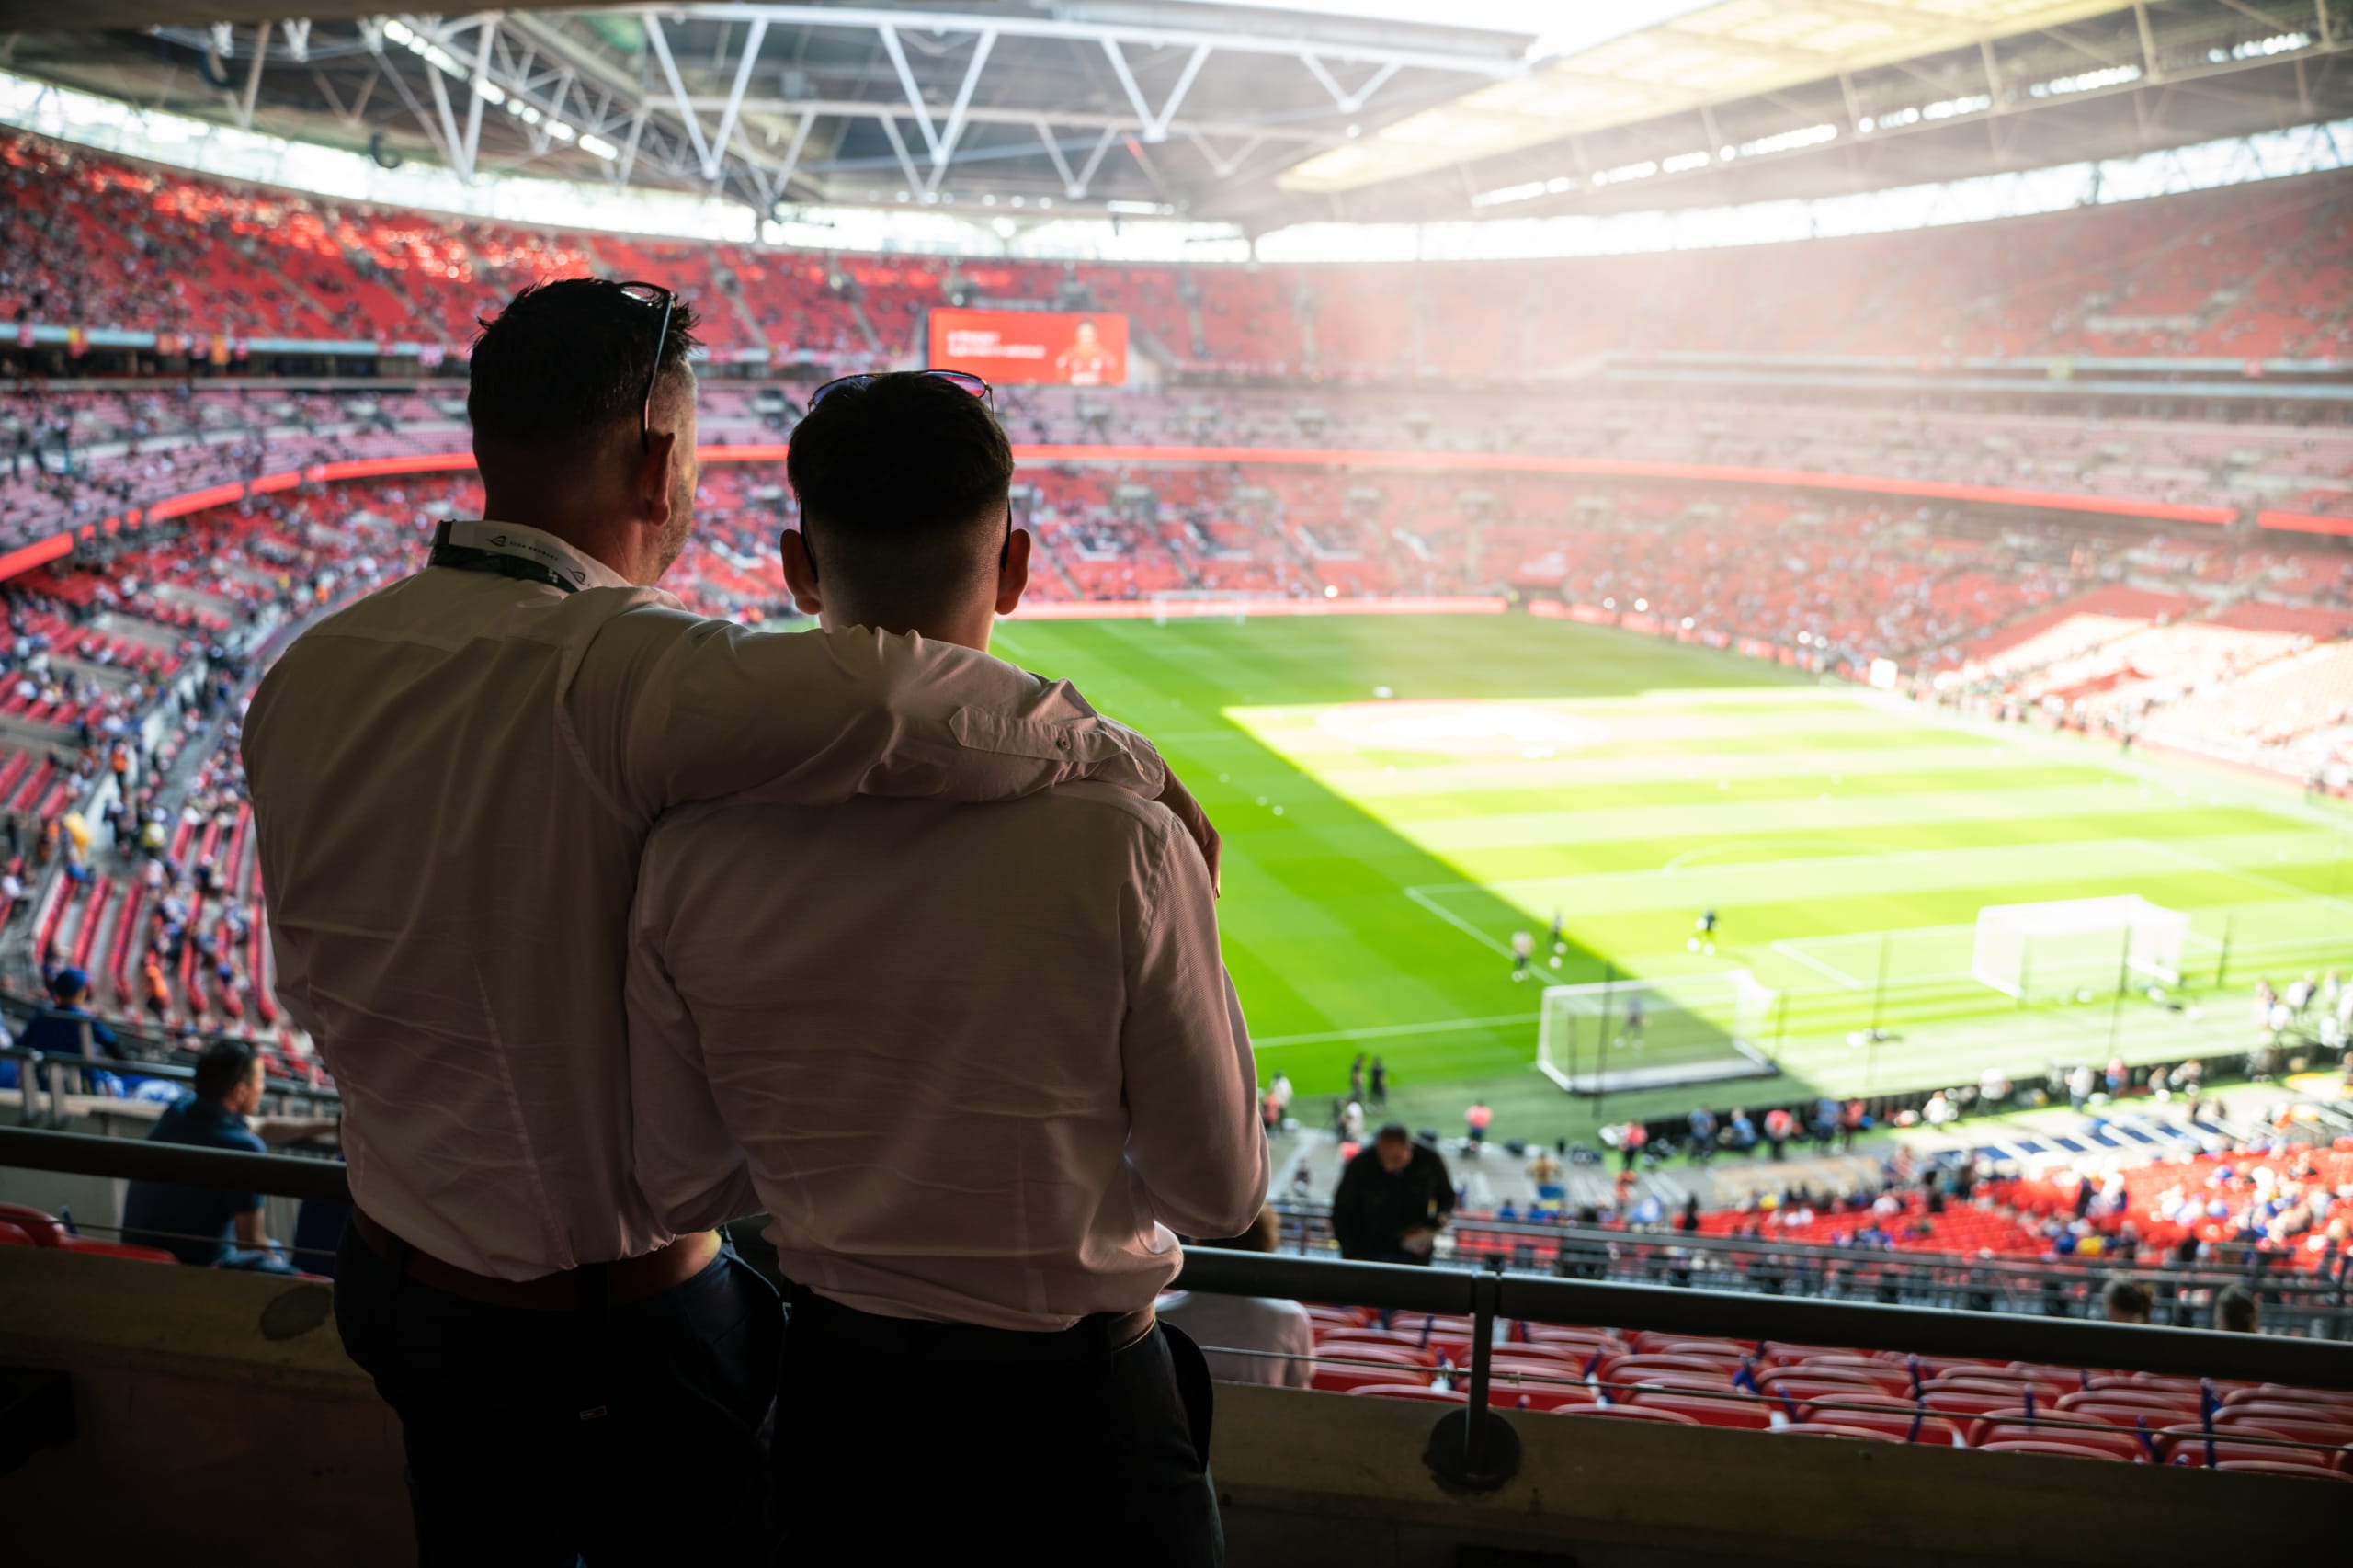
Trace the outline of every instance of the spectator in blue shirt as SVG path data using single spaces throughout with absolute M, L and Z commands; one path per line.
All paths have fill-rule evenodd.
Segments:
M 51 968 L 45 976 L 52 1005 L 28 1021 L 15 1041 L 22 1049 L 65 1056 L 127 1060 L 126 1054 L 111 1029 L 95 1018 L 85 1005 L 90 992 L 87 974 L 76 967 Z M 35 1064 L 28 1081 L 68 1093 L 80 1093 L 83 1086 L 77 1070 L 51 1064 Z M 17 1062 L 0 1063 L 0 1086 L 14 1086 L 19 1080 Z
M 161 1247 L 188 1265 L 289 1274 L 296 1271 L 264 1234 L 262 1193 L 138 1180 L 131 1184 L 124 1211 L 124 1240 L 131 1244 Z M 150 1133 L 148 1141 L 247 1153 L 267 1153 L 266 1143 L 245 1120 L 260 1108 L 264 1085 L 264 1063 L 249 1043 L 224 1040 L 209 1046 L 195 1065 L 194 1094 L 165 1110 Z

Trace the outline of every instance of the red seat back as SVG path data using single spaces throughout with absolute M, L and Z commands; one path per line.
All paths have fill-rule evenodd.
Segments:
M 1467 1402 L 1467 1394 L 1463 1392 L 1405 1384 L 1374 1383 L 1362 1385 L 1345 1392 L 1353 1396 L 1394 1398 L 1440 1403 L 1461 1404 Z
M 2353 1482 L 2353 1476 L 2321 1465 L 2296 1463 L 2287 1460 L 2248 1459 L 2221 1459 L 2214 1468 L 2221 1471 L 2273 1474 L 2313 1479 L 2325 1479 L 2337 1482 Z
M 1319 1361 L 1311 1379 L 1310 1388 L 1317 1391 L 1345 1392 L 1370 1386 L 1428 1386 L 1433 1374 L 1408 1366 L 1366 1367 L 1339 1366 Z
M 1631 1396 L 1631 1403 L 1639 1407 L 1678 1412 L 1689 1415 L 1698 1425 L 1748 1430 L 1768 1430 L 1779 1408 L 1748 1397 L 1715 1398 L 1696 1392 L 1643 1390 Z
M 1555 1408 L 1553 1414 L 1574 1416 L 1601 1416 L 1618 1419 L 1692 1426 L 1702 1425 L 1693 1416 L 1679 1411 L 1654 1406 L 1616 1403 L 1606 1405 L 1596 1403 L 1587 1405 L 1567 1404 Z
M 2128 1460 L 2131 1456 L 2119 1454 L 2080 1443 L 2061 1441 L 2054 1438 L 2001 1438 L 1981 1446 L 1984 1451 L 2086 1459 L 2115 1461 Z
M 0 1203 L 0 1221 L 11 1223 L 22 1230 L 34 1245 L 47 1247 L 59 1246 L 66 1233 L 59 1221 L 46 1211 L 18 1204 Z
M 7 1221 L 0 1221 L 0 1246 L 13 1246 L 32 1247 L 37 1245 L 32 1237 L 19 1225 Z

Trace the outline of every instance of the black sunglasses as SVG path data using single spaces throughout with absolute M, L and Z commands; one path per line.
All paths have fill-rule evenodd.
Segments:
M 648 281 L 629 281 L 618 285 L 623 294 L 651 307 L 658 305 L 661 312 L 652 366 L 642 403 L 641 437 L 642 450 L 650 450 L 651 408 L 661 371 L 668 328 L 677 298 L 675 292 L 666 287 Z
M 939 378 L 958 386 L 993 406 L 993 390 L 985 380 L 973 373 L 944 369 L 927 368 L 915 373 Z M 879 378 L 876 374 L 868 373 L 842 377 L 823 384 L 814 390 L 808 399 L 807 409 L 813 413 L 822 401 L 838 390 L 870 385 Z

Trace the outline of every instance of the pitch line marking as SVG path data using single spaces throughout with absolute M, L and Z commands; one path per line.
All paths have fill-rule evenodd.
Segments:
M 1787 939 L 1776 939 L 1768 944 L 1770 949 L 1815 971 L 1852 992 L 1860 993 L 1868 988 L 1865 984 L 1836 967 L 1805 953 Z
M 1510 948 L 1427 897 L 1421 887 L 1407 887 L 1404 892 L 1409 900 L 1499 955 L 1507 959 L 1514 956 Z M 1471 883 L 1438 885 L 1458 887 L 1479 885 Z
M 2353 912 L 2353 903 L 2315 892 L 2249 869 L 2234 867 L 2159 841 L 2141 839 L 2134 842 L 2213 873 L 2230 877 L 2268 889 L 2295 901 L 2323 903 L 2341 911 Z
M 1518 1014 L 1485 1017 L 1468 1017 L 1417 1024 L 1385 1026 L 1270 1037 L 1253 1040 L 1254 1049 L 1265 1049 L 1349 1040 L 1387 1038 L 1421 1034 L 1440 1034 L 1538 1022 L 1540 1014 Z

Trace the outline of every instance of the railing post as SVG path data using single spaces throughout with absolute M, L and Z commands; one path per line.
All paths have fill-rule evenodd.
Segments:
M 1442 1487 L 1458 1492 L 1487 1492 L 1502 1486 L 1518 1472 L 1521 1448 L 1515 1427 L 1489 1405 L 1493 1347 L 1503 1264 L 1497 1257 L 1472 1277 L 1472 1329 L 1470 1348 L 1470 1380 L 1464 1409 L 1447 1414 L 1433 1429 L 1424 1460 Z

